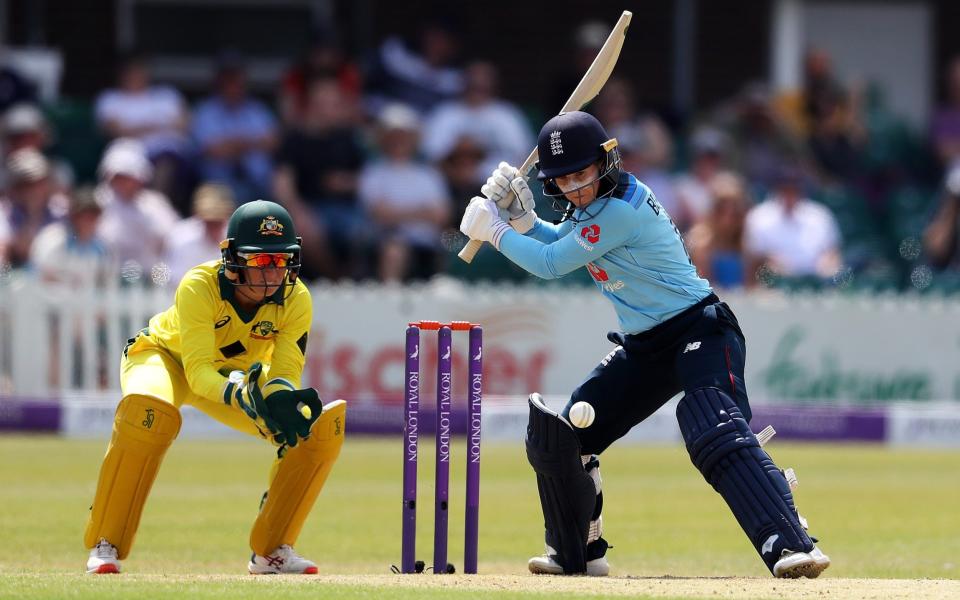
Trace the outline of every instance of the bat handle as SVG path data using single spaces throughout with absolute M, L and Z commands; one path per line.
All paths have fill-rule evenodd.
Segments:
M 471 263 L 475 256 L 482 246 L 483 242 L 479 240 L 470 240 L 461 250 L 458 254 L 459 258 L 468 264 Z

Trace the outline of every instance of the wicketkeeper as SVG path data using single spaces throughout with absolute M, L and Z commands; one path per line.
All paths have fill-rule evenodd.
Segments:
M 608 575 L 607 543 L 602 536 L 602 497 L 598 455 L 679 392 L 684 394 L 677 408 L 678 424 L 693 464 L 724 499 L 768 569 L 776 577 L 817 577 L 831 562 L 814 544 L 795 508 L 792 493 L 784 476 L 761 446 L 749 425 L 751 413 L 743 378 L 745 359 L 745 340 L 733 311 L 714 294 L 708 281 L 699 277 L 685 250 L 680 234 L 650 188 L 622 169 L 616 143 L 593 116 L 579 111 L 559 114 L 544 125 L 538 137 L 539 175 L 545 195 L 553 199 L 564 218 L 558 225 L 544 222 L 533 211 L 533 196 L 522 174 L 503 162 L 466 209 L 459 229 L 472 239 L 491 242 L 505 257 L 541 278 L 558 278 L 586 266 L 600 291 L 615 307 L 621 330 L 607 334 L 615 347 L 577 388 L 560 416 L 547 408 L 536 393 L 531 396 L 526 445 L 528 459 L 536 473 L 546 530 L 546 554 L 529 559 L 528 567 L 533 573 Z M 595 409 L 595 421 L 584 429 L 574 429 L 566 418 L 576 402 L 586 402 Z
M 294 552 L 293 545 L 340 452 L 344 436 L 345 403 L 339 400 L 323 406 L 315 389 L 299 387 L 312 317 L 310 291 L 298 278 L 302 248 L 289 213 L 275 202 L 257 201 L 240 206 L 228 221 L 227 238 L 221 243 L 222 259 L 198 265 L 184 276 L 177 288 L 174 305 L 151 319 L 148 326 L 128 341 L 121 360 L 121 400 L 116 411 L 113 432 L 102 466 L 83 541 L 90 550 L 87 573 L 117 573 L 132 547 L 143 508 L 165 452 L 181 430 L 180 406 L 191 405 L 232 428 L 264 439 L 277 446 L 277 457 L 249 539 L 253 554 L 247 568 L 252 574 L 317 573 L 317 565 Z

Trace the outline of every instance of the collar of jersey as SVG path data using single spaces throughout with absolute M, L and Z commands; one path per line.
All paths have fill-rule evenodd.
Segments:
M 252 321 L 260 307 L 268 302 L 272 302 L 282 306 L 284 303 L 284 294 L 285 286 L 281 286 L 267 301 L 261 304 L 252 312 L 244 310 L 237 302 L 235 296 L 235 287 L 231 281 L 226 277 L 223 264 L 221 266 L 218 272 L 218 279 L 221 299 L 229 302 L 244 323 L 248 323 Z
M 594 201 L 595 202 L 608 202 L 614 200 L 624 200 L 633 205 L 638 190 L 637 181 L 629 172 L 622 172 L 617 186 L 612 194 Z M 605 204 L 592 214 L 584 213 L 585 209 L 576 209 L 574 216 L 579 217 L 588 216 L 583 219 L 578 219 L 578 222 L 585 222 L 594 218 L 605 206 Z M 584 208 L 589 209 L 593 203 Z

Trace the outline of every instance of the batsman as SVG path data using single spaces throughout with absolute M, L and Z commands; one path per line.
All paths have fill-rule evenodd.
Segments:
M 339 454 L 344 436 L 345 403 L 340 400 L 323 405 L 314 389 L 300 387 L 312 314 L 310 292 L 298 278 L 302 248 L 289 213 L 277 203 L 259 200 L 239 207 L 229 219 L 226 239 L 221 242 L 222 259 L 202 264 L 189 271 L 178 285 L 173 306 L 150 319 L 148 326 L 128 341 L 121 359 L 121 399 L 116 410 L 112 436 L 103 461 L 84 537 L 85 546 L 90 549 L 87 573 L 117 573 L 132 548 L 143 508 L 165 453 L 181 429 L 181 406 L 190 405 L 228 426 L 276 445 L 276 459 L 250 535 L 251 558 L 247 567 L 251 574 L 317 573 L 317 564 L 298 555 L 292 547 Z
M 675 414 L 692 463 L 725 501 L 767 568 L 776 577 L 817 577 L 831 562 L 816 546 L 796 508 L 790 486 L 750 428 L 751 411 L 744 382 L 745 339 L 733 311 L 715 295 L 708 281 L 699 277 L 685 250 L 681 235 L 651 189 L 622 168 L 616 142 L 590 113 L 575 111 L 558 114 L 544 125 L 538 137 L 538 178 L 563 219 L 555 225 L 538 218 L 525 174 L 503 162 L 467 207 L 459 229 L 473 240 L 490 242 L 507 258 L 536 276 L 551 280 L 585 267 L 618 315 L 620 330 L 606 334 L 615 347 L 574 391 L 560 415 L 547 408 L 538 394 L 531 395 L 526 442 L 527 457 L 535 472 L 545 523 L 546 554 L 529 559 L 528 567 L 533 573 L 608 575 L 607 543 L 603 536 L 601 480 L 598 455 L 678 393 L 683 393 Z M 576 430 L 568 420 L 570 408 L 581 401 L 594 408 L 595 418 Z

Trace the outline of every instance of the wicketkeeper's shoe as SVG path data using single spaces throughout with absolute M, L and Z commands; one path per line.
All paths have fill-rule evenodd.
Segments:
M 118 551 L 116 547 L 111 544 L 105 539 L 101 538 L 95 547 L 91 549 L 88 560 L 86 565 L 87 573 L 92 574 L 115 574 L 120 572 L 120 562 L 118 559 Z
M 796 552 L 784 550 L 780 559 L 774 564 L 773 575 L 779 578 L 797 578 L 802 577 L 815 578 L 831 565 L 830 558 L 815 546 L 810 552 Z
M 291 546 L 284 544 L 266 556 L 261 556 L 254 553 L 248 565 L 248 572 L 255 575 L 264 574 L 318 574 L 317 564 L 297 554 Z

